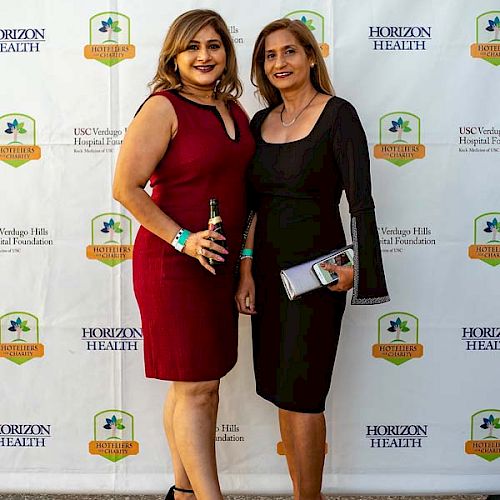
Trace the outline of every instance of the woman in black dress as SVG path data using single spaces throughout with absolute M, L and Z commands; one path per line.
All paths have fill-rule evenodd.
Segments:
M 354 107 L 343 99 L 335 97 L 319 47 L 309 29 L 300 21 L 281 19 L 267 25 L 257 37 L 252 60 L 252 80 L 268 107 L 255 115 L 251 124 L 257 147 L 250 174 L 251 197 L 256 214 L 250 227 L 245 246 L 254 250 L 253 260 L 245 258 L 251 251 L 244 251 L 240 269 L 240 283 L 236 298 L 240 312 L 252 315 L 253 352 L 257 393 L 278 407 L 280 428 L 295 497 L 304 500 L 320 498 L 326 432 L 324 416 L 325 400 L 329 389 L 347 291 L 354 286 L 352 304 L 377 304 L 389 300 L 385 282 L 371 190 L 368 149 L 364 132 Z M 345 190 L 351 213 L 351 231 L 355 254 L 355 268 L 334 266 L 328 268 L 340 275 L 337 284 L 314 292 L 295 301 L 288 300 L 279 276 L 280 270 L 320 256 L 346 244 L 338 206 L 343 189 Z

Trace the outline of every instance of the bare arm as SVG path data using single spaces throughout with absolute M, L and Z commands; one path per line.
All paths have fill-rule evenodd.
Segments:
M 129 126 L 119 153 L 113 185 L 113 197 L 128 209 L 144 227 L 164 240 L 170 243 L 181 227 L 161 210 L 144 190 L 147 183 L 156 166 L 164 154 L 170 141 L 174 137 L 177 127 L 177 118 L 171 102 L 161 96 L 153 96 L 148 100 Z M 154 133 L 149 132 L 154 129 Z
M 118 158 L 113 185 L 113 197 L 128 209 L 140 223 L 144 227 L 170 244 L 181 227 L 158 207 L 144 189 L 156 166 L 165 153 L 171 140 L 175 136 L 177 129 L 177 119 L 174 108 L 168 99 L 162 96 L 152 96 L 144 105 L 132 122 L 126 133 Z M 206 230 L 191 235 L 186 242 L 183 252 L 199 260 L 200 264 L 215 275 L 213 268 L 209 266 L 206 257 L 211 257 L 220 260 L 224 260 L 209 250 L 214 250 L 221 254 L 227 253 L 225 249 L 209 240 L 208 237 L 221 239 L 220 235 L 213 231 Z
M 253 250 L 254 244 L 254 240 L 255 230 L 257 218 L 257 214 L 255 214 L 251 223 L 248 233 L 244 248 L 251 249 Z M 240 264 L 240 277 L 243 277 L 249 275 L 251 276 L 252 259 L 243 259 Z
M 235 297 L 239 313 L 250 315 L 256 314 L 255 305 L 255 286 L 252 274 L 252 259 L 246 258 L 241 260 L 240 265 L 240 278 L 238 287 Z M 244 247 L 246 248 L 253 249 L 255 230 L 257 219 L 257 214 L 255 214 L 250 226 Z

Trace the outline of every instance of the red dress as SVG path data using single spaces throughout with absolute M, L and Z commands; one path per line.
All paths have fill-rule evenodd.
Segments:
M 236 102 L 227 103 L 235 125 L 236 135 L 234 141 L 228 136 L 221 117 L 215 106 L 199 104 L 185 98 L 173 90 L 156 93 L 170 100 L 175 110 L 178 121 L 178 130 L 151 177 L 152 199 L 162 210 L 182 227 L 194 232 L 207 229 L 210 197 L 218 199 L 229 251 L 224 264 L 216 268 L 216 277 L 204 269 L 197 260 L 176 250 L 169 244 L 141 226 L 136 237 L 133 256 L 133 274 L 134 290 L 141 314 L 144 344 L 145 369 L 147 377 L 178 381 L 202 381 L 219 379 L 233 367 L 237 359 L 237 325 L 238 317 L 234 297 L 236 283 L 235 268 L 238 261 L 246 215 L 245 184 L 246 170 L 255 148 L 246 115 Z

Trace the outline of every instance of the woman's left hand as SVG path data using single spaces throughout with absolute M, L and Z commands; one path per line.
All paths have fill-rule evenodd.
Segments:
M 251 272 L 248 272 L 240 275 L 240 279 L 237 291 L 235 297 L 236 302 L 239 313 L 249 315 L 256 315 L 255 304 L 255 284 Z
M 328 290 L 336 292 L 343 292 L 347 291 L 353 287 L 354 275 L 354 270 L 353 266 L 342 266 L 326 263 L 325 263 L 320 266 L 330 272 L 336 273 L 339 277 L 338 281 L 334 284 L 328 286 Z

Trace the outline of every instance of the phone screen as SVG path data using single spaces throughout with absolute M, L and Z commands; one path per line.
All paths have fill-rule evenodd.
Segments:
M 323 268 L 319 265 L 323 262 L 337 265 L 346 266 L 352 266 L 352 261 L 347 252 L 343 252 L 339 254 L 326 260 L 316 264 L 313 266 L 316 273 L 322 284 L 330 284 L 338 280 L 338 275 Z

